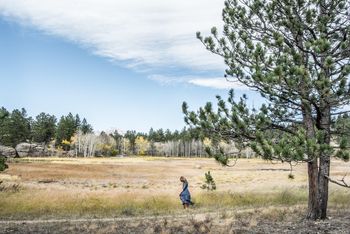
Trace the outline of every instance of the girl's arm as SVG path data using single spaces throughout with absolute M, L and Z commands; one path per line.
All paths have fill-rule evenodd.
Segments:
M 181 191 L 185 191 L 188 187 L 188 182 L 184 182 L 183 185 L 183 190 Z

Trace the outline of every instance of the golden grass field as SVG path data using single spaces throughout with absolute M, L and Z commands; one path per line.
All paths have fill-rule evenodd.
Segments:
M 220 210 L 282 206 L 300 206 L 303 210 L 307 203 L 307 185 L 306 164 L 300 164 L 294 167 L 295 180 L 288 179 L 289 169 L 289 164 L 273 163 L 257 159 L 239 159 L 235 167 L 223 167 L 213 159 L 201 158 L 123 157 L 125 158 L 29 158 L 15 159 L 9 162 L 9 169 L 0 173 L 0 178 L 2 189 L 0 193 L 0 219 L 4 220 L 17 219 L 45 219 L 67 217 L 111 217 L 144 215 L 175 214 L 183 211 L 178 196 L 181 190 L 180 175 L 185 176 L 189 180 L 191 193 L 196 204 L 192 211 L 197 212 L 208 212 Z M 335 207 L 350 207 L 350 191 L 335 185 L 330 185 L 330 206 Z M 350 163 L 334 160 L 332 164 L 332 177 L 340 179 L 350 171 Z M 200 188 L 204 181 L 204 173 L 210 170 L 216 182 L 217 190 L 212 192 L 205 191 Z

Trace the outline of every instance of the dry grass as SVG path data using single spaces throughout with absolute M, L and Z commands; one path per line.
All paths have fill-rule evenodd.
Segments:
M 10 189 L 0 192 L 0 219 L 18 219 L 72 217 L 113 217 L 142 215 L 175 214 L 183 211 L 178 196 L 182 186 L 178 180 L 180 175 L 186 176 L 190 182 L 190 187 L 196 206 L 191 212 L 208 212 L 231 209 L 255 209 L 269 207 L 293 207 L 307 204 L 307 194 L 306 171 L 304 165 L 298 165 L 295 169 L 295 180 L 288 179 L 288 165 L 280 164 L 273 164 L 257 159 L 241 159 L 235 168 L 226 168 L 219 165 L 212 159 L 153 158 L 147 157 L 137 158 L 98 158 L 88 159 L 66 158 L 37 158 L 17 159 L 9 164 L 9 170 L 0 174 L 0 179 L 5 182 L 1 185 L 10 188 L 14 185 L 18 185 L 20 189 L 15 191 Z M 334 207 L 350 207 L 349 191 L 332 187 L 330 194 L 330 204 Z M 210 170 L 218 187 L 218 191 L 212 192 L 201 191 L 200 187 L 204 179 L 204 172 Z M 345 174 L 346 164 L 336 160 L 333 164 L 334 173 Z M 264 215 L 276 216 L 278 220 L 285 216 L 284 211 L 272 209 Z

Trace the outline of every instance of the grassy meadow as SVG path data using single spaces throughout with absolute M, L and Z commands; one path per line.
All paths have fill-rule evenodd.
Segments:
M 164 215 L 174 215 L 184 213 L 178 196 L 181 191 L 181 184 L 178 179 L 182 175 L 188 179 L 195 206 L 186 212 L 199 213 L 204 213 L 250 209 L 260 209 L 273 212 L 275 207 L 293 207 L 300 212 L 304 212 L 307 205 L 307 188 L 306 165 L 301 164 L 294 167 L 294 179 L 288 179 L 289 169 L 289 164 L 272 163 L 257 159 L 240 159 L 235 167 L 221 167 L 214 159 L 200 158 L 126 157 L 122 158 L 29 158 L 15 159 L 9 162 L 9 169 L 4 172 L 0 173 L 0 199 L 0 220 L 23 219 L 84 218 L 95 218 L 133 216 Z M 330 208 L 350 208 L 350 191 L 331 184 L 330 191 Z M 332 177 L 341 178 L 348 170 L 350 164 L 335 160 L 332 165 Z M 217 191 L 207 191 L 200 188 L 204 181 L 204 173 L 210 170 L 217 186 Z

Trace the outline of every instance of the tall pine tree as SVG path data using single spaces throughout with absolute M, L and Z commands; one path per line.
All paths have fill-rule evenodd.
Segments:
M 258 111 L 247 109 L 246 96 L 235 102 L 232 90 L 226 103 L 218 96 L 218 110 L 214 111 L 210 103 L 196 112 L 189 112 L 185 102 L 183 108 L 188 123 L 205 131 L 214 139 L 234 139 L 241 143 L 248 143 L 254 151 L 266 159 L 277 159 L 285 162 L 300 161 L 307 162 L 309 187 L 308 219 L 324 219 L 327 215 L 328 189 L 330 169 L 330 158 L 333 154 L 348 159 L 348 153 L 345 146 L 335 153 L 330 144 L 332 134 L 342 134 L 332 127 L 332 116 L 337 116 L 350 100 L 349 76 L 350 72 L 350 2 L 346 0 L 226 0 L 222 15 L 224 23 L 223 33 L 219 34 L 217 28 L 212 28 L 211 36 L 203 37 L 198 31 L 197 36 L 208 50 L 222 57 L 227 67 L 225 74 L 228 80 L 236 81 L 260 93 L 266 100 L 266 104 Z M 217 159 L 227 165 L 228 157 L 219 150 L 214 153 Z

